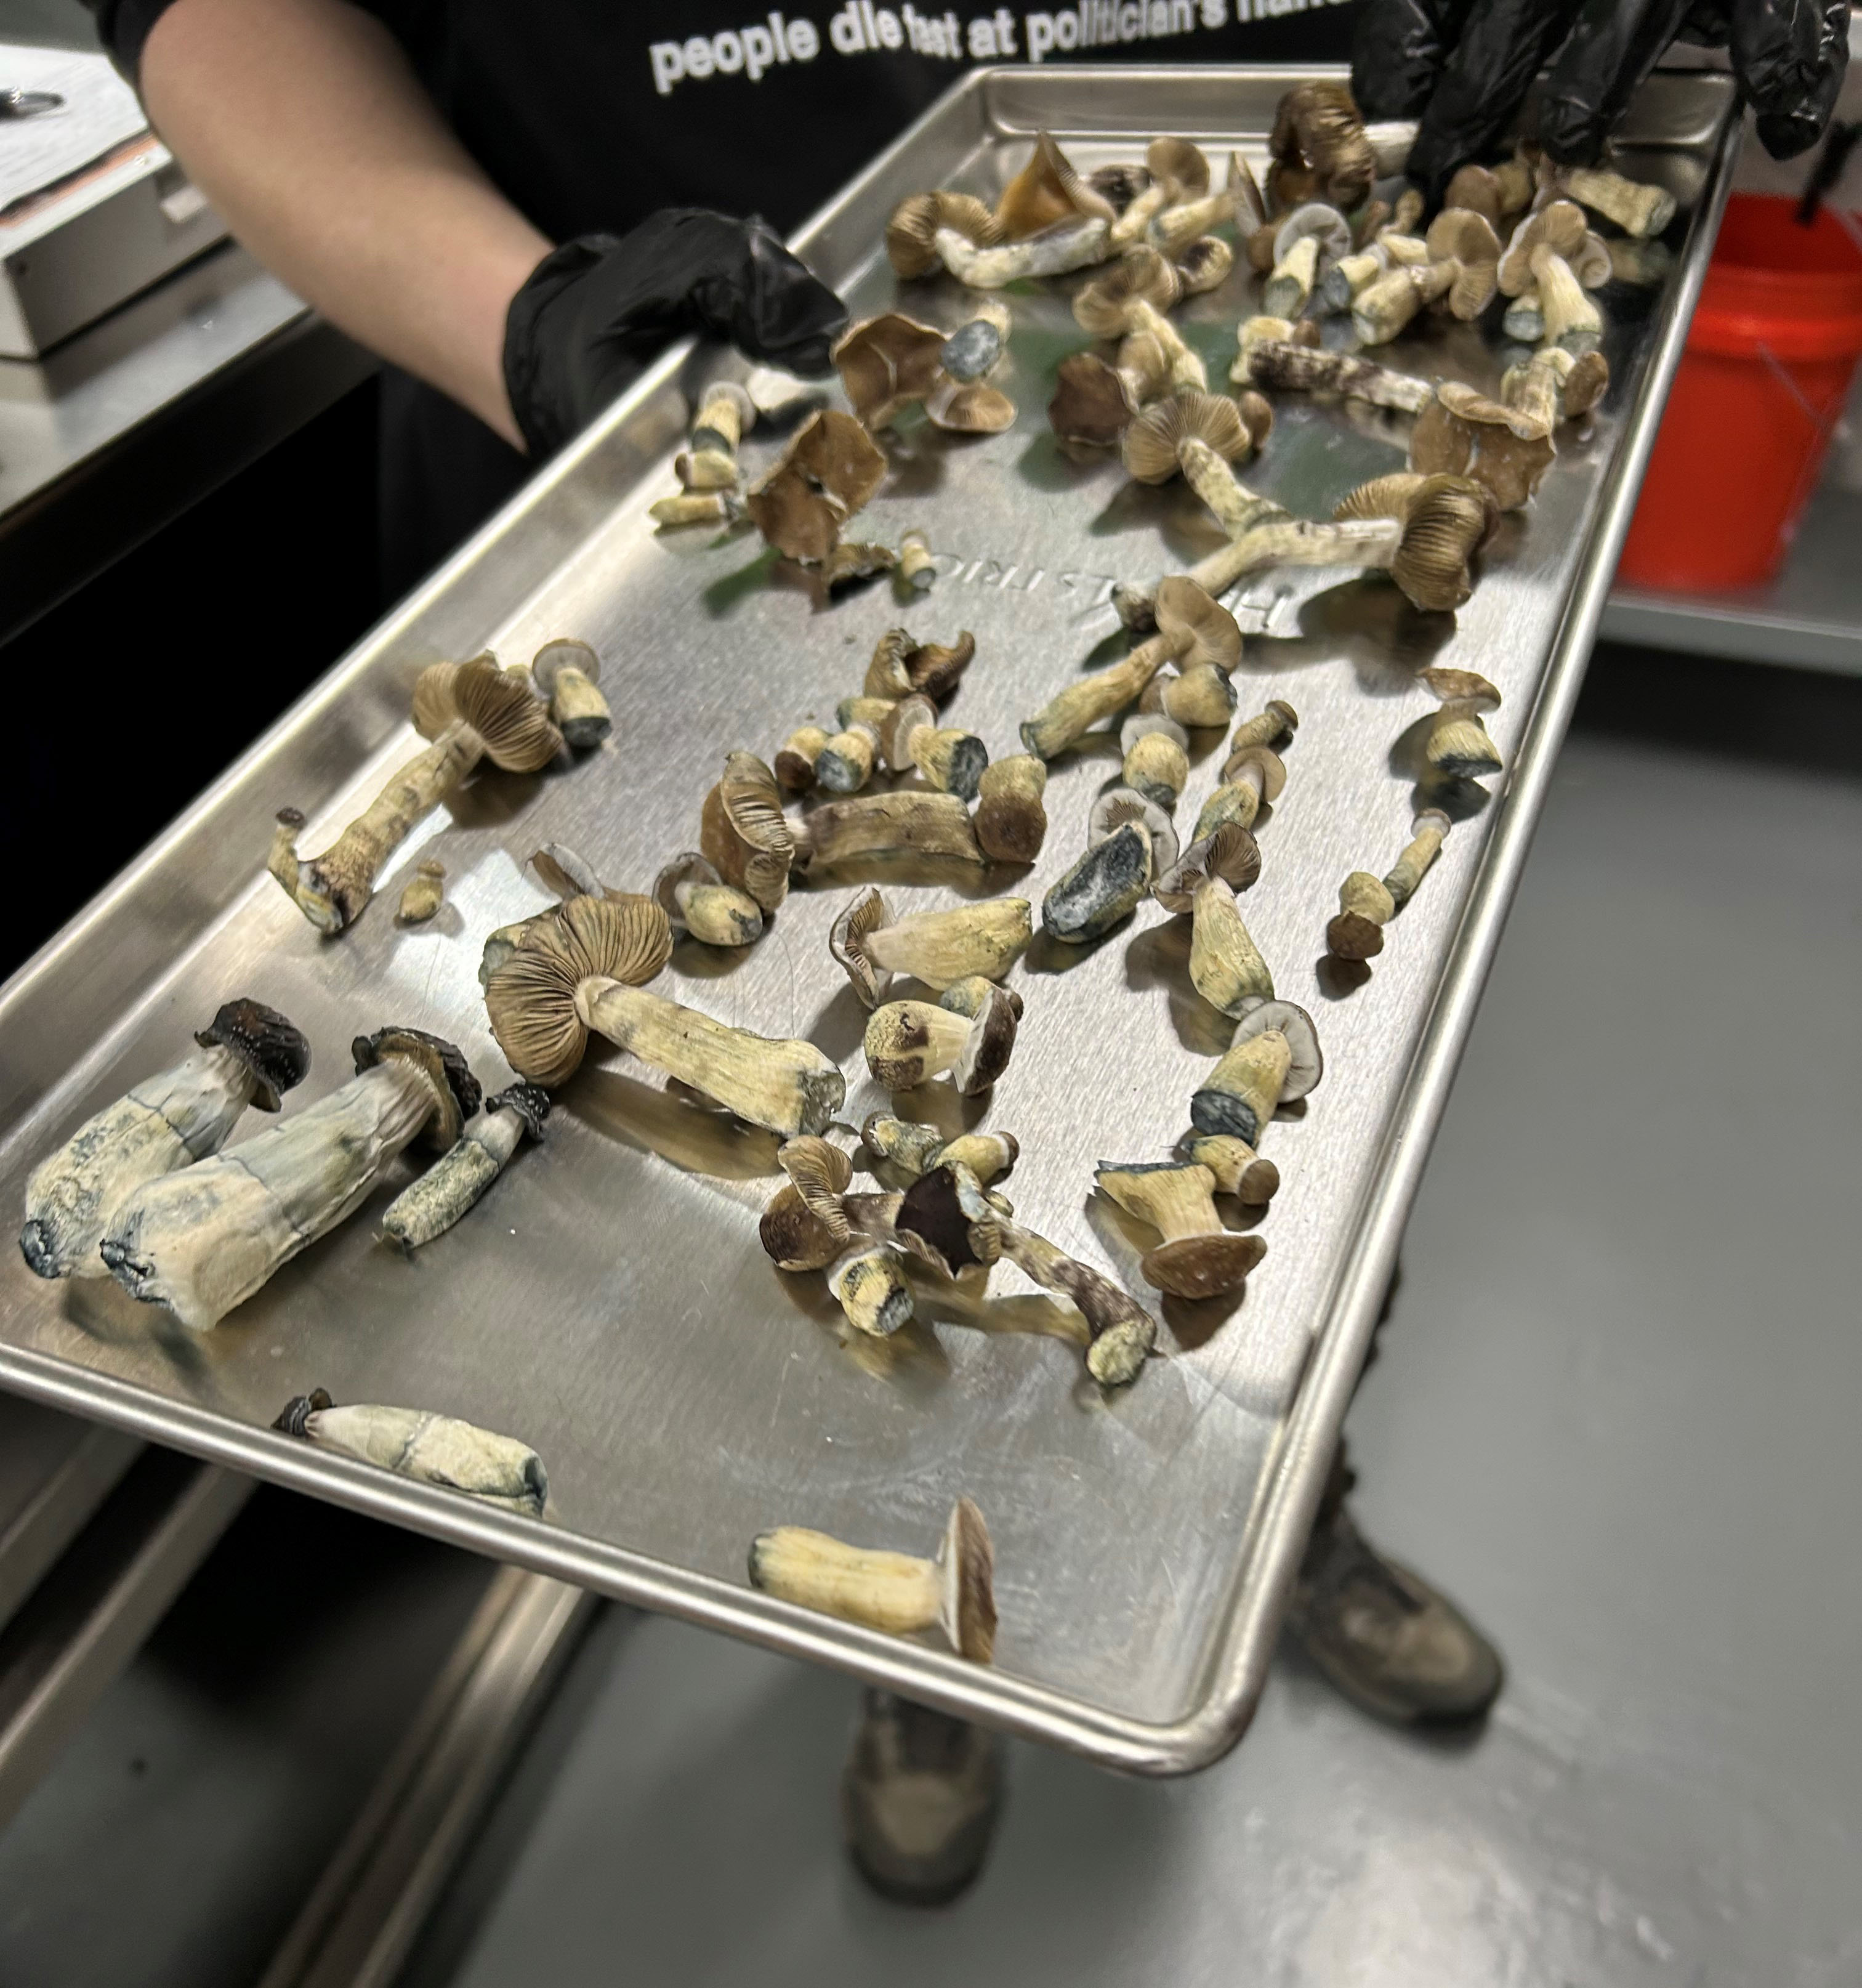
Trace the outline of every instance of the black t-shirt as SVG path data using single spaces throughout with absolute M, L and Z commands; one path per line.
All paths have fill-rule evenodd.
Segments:
M 1066 6 L 980 8 L 972 0 L 936 12 L 870 0 L 806 0 L 759 12 L 757 0 L 367 0 L 403 47 L 445 119 L 496 186 L 553 241 L 599 230 L 620 233 L 658 207 L 695 205 L 763 215 L 782 232 L 792 230 L 972 67 L 1001 62 L 1313 62 L 1348 57 L 1353 0 L 1076 0 Z M 387 576 L 396 591 L 409 583 L 522 482 L 529 465 L 471 417 L 417 383 L 391 374 L 384 390 L 383 495 Z M 93 0 L 106 45 L 133 75 L 144 37 L 171 0 Z

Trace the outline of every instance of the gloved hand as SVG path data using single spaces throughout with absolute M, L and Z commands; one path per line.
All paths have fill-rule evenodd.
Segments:
M 1729 49 L 1733 71 L 1756 114 L 1759 137 L 1775 157 L 1789 157 L 1813 144 L 1829 121 L 1847 68 L 1849 0 L 1364 0 L 1354 46 L 1353 93 L 1367 120 L 1421 118 L 1407 173 L 1434 201 L 1460 164 L 1493 157 L 1540 67 L 1556 56 L 1539 117 L 1537 140 L 1550 157 L 1566 164 L 1592 164 L 1635 90 L 1676 37 Z
M 846 306 L 794 256 L 759 216 L 742 221 L 705 209 L 664 209 L 654 214 L 623 238 L 595 234 L 565 244 L 542 260 L 512 299 L 507 317 L 502 367 L 514 414 L 532 456 L 541 459 L 563 445 L 622 392 L 657 352 L 676 336 L 696 330 L 730 342 L 746 354 L 809 376 L 827 373 L 830 346 L 848 323 Z

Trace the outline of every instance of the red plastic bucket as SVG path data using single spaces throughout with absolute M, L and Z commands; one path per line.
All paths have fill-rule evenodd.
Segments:
M 1620 561 L 1618 578 L 1637 586 L 1664 590 L 1714 590 L 1765 583 L 1782 566 L 1799 514 L 1816 484 L 1827 444 L 1844 407 L 1862 346 L 1862 249 L 1840 218 L 1824 208 L 1809 228 L 1796 223 L 1794 201 L 1773 196 L 1738 195 L 1730 201 Z

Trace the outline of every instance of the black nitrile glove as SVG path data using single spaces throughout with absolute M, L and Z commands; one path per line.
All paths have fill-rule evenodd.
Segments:
M 743 221 L 705 209 L 661 209 L 624 236 L 588 235 L 566 244 L 544 259 L 514 296 L 508 313 L 502 365 L 513 412 L 532 456 L 544 458 L 563 445 L 623 391 L 658 350 L 677 336 L 696 331 L 729 342 L 748 355 L 808 376 L 828 372 L 831 345 L 848 323 L 846 306 L 794 256 L 759 216 Z
M 1756 113 L 1759 137 L 1775 157 L 1789 157 L 1812 146 L 1829 122 L 1847 64 L 1849 0 L 1367 0 L 1360 16 L 1354 52 L 1353 92 L 1367 119 L 1421 119 L 1407 171 L 1434 201 L 1460 164 L 1495 156 L 1539 69 L 1553 63 L 1539 119 L 1538 141 L 1551 158 L 1567 164 L 1592 164 L 1635 90 L 1675 38 L 1729 48 L 1733 73 Z

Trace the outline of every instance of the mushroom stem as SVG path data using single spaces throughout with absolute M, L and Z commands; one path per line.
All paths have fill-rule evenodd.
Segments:
M 826 870 L 863 856 L 907 854 L 981 864 L 986 860 L 967 809 L 955 794 L 907 791 L 862 795 L 818 806 L 792 825 L 795 835 L 794 867 L 805 874 Z
M 1260 1238 L 1228 1230 L 1214 1206 L 1215 1178 L 1211 1171 L 1199 1164 L 1171 1161 L 1160 1164 L 1116 1165 L 1101 1162 L 1096 1172 L 1096 1185 L 1126 1212 L 1158 1229 L 1163 1242 L 1145 1255 L 1141 1268 L 1147 1282 L 1168 1294 L 1192 1300 L 1206 1299 L 1239 1289 L 1266 1252 Z
M 980 246 L 955 229 L 941 226 L 933 237 L 933 246 L 951 274 L 972 288 L 997 289 L 1019 279 L 1066 274 L 1103 260 L 1107 250 L 1110 223 L 1094 215 L 1054 227 L 1027 239 L 995 246 Z
M 649 506 L 649 515 L 659 527 L 674 527 L 705 523 L 732 523 L 742 518 L 746 511 L 744 501 L 733 489 L 708 492 L 691 491 L 661 499 Z
M 1237 725 L 1229 740 L 1231 756 L 1251 746 L 1262 746 L 1276 752 L 1289 742 L 1299 723 L 1296 709 L 1284 699 L 1272 699 L 1260 712 Z
M 1070 1256 L 1046 1239 L 1002 1217 L 997 1221 L 1001 1256 L 1043 1287 L 1070 1299 L 1080 1311 L 1093 1337 L 1085 1357 L 1090 1374 L 1104 1386 L 1127 1385 L 1141 1373 L 1156 1340 L 1156 1321 L 1145 1309 L 1113 1280 Z
M 1236 1017 L 1254 998 L 1273 998 L 1272 976 L 1242 921 L 1232 888 L 1219 876 L 1211 875 L 1198 887 L 1193 897 L 1193 932 L 1189 971 L 1192 983 L 1201 998 L 1224 1014 Z
M 852 1326 L 870 1337 L 887 1338 L 914 1319 L 915 1304 L 901 1257 L 889 1248 L 863 1243 L 840 1259 L 829 1271 L 829 1287 Z
M 1261 1158 L 1247 1142 L 1231 1134 L 1198 1135 L 1190 1142 L 1189 1159 L 1209 1169 L 1217 1192 L 1233 1197 L 1245 1206 L 1264 1206 L 1270 1203 L 1279 1185 L 1279 1171 L 1272 1161 Z
M 460 1138 L 421 1178 L 392 1201 L 383 1219 L 383 1233 L 410 1253 L 455 1226 L 480 1199 L 509 1161 L 525 1133 L 540 1141 L 550 1106 L 546 1095 L 536 1086 L 520 1083 L 492 1099 L 465 1124 Z
M 1463 265 L 1454 258 L 1420 265 L 1397 267 L 1364 287 L 1353 299 L 1352 313 L 1354 327 L 1361 342 L 1370 346 L 1394 340 L 1424 306 L 1448 295 L 1462 272 Z
M 1006 898 L 944 911 L 911 914 L 867 933 L 861 942 L 862 949 L 873 964 L 887 972 L 908 975 L 941 992 L 959 981 L 979 975 L 995 981 L 1005 973 L 1032 937 L 1031 905 L 1026 898 Z
M 327 1391 L 319 1389 L 289 1403 L 273 1427 L 401 1475 L 535 1516 L 541 1513 L 548 1498 L 547 1474 L 536 1452 L 522 1442 L 458 1419 L 427 1412 L 376 1405 L 334 1405 Z
M 1291 1062 L 1290 1045 L 1283 1033 L 1271 1029 L 1238 1041 L 1219 1060 L 1192 1099 L 1192 1121 L 1200 1132 L 1232 1134 L 1253 1144 L 1275 1112 Z
M 1597 306 L 1583 289 L 1566 261 L 1550 248 L 1543 245 L 1533 251 L 1529 265 L 1539 290 L 1545 340 L 1578 355 L 1596 350 L 1601 340 L 1602 317 Z
M 754 425 L 757 413 L 748 393 L 735 382 L 718 381 L 706 387 L 691 432 L 690 451 L 677 456 L 674 468 L 681 483 L 689 490 L 709 491 L 735 488 L 738 477 L 738 451 L 742 435 Z
M 1635 181 L 1607 169 L 1573 166 L 1559 170 L 1551 178 L 1553 190 L 1612 221 L 1632 237 L 1644 239 L 1663 234 L 1673 217 L 1678 205 L 1674 195 L 1660 186 Z
M 444 902 L 444 866 L 435 859 L 426 859 L 419 863 L 415 877 L 404 888 L 397 911 L 397 922 L 404 926 L 426 924 L 438 915 Z
M 1275 340 L 1257 343 L 1237 363 L 1232 377 L 1273 390 L 1331 393 L 1401 412 L 1417 414 L 1430 403 L 1433 390 L 1427 383 L 1351 354 Z
M 947 1138 L 941 1128 L 876 1112 L 867 1119 L 861 1135 L 869 1150 L 915 1179 L 944 1166 L 961 1165 L 968 1168 L 982 1185 L 1011 1172 L 1019 1155 L 1019 1142 L 1009 1134 L 978 1132 Z
M 845 1081 L 838 1067 L 815 1045 L 805 1040 L 767 1039 L 728 1025 L 644 989 L 597 977 L 579 982 L 575 991 L 575 1010 L 583 1025 L 665 1073 L 711 1097 L 744 1120 L 787 1137 L 823 1133 L 844 1101 Z
M 1188 650 L 1187 637 L 1160 633 L 1148 638 L 1113 665 L 1079 679 L 1059 693 L 1032 718 L 1022 722 L 1019 732 L 1028 752 L 1043 760 L 1052 759 L 1083 736 L 1094 724 L 1118 712 L 1137 697 L 1164 665 Z
M 915 526 L 902 533 L 898 549 L 898 578 L 904 585 L 916 592 L 925 592 L 934 584 L 937 576 L 936 564 L 926 533 Z
M 1184 477 L 1217 521 L 1232 537 L 1245 530 L 1259 509 L 1259 499 L 1240 483 L 1228 462 L 1206 442 L 1194 436 L 1185 437 L 1178 445 L 1178 455 Z
M 1407 902 L 1441 849 L 1449 828 L 1449 817 L 1438 810 L 1428 810 L 1418 815 L 1413 825 L 1412 837 L 1382 881 L 1396 908 L 1399 910 Z

